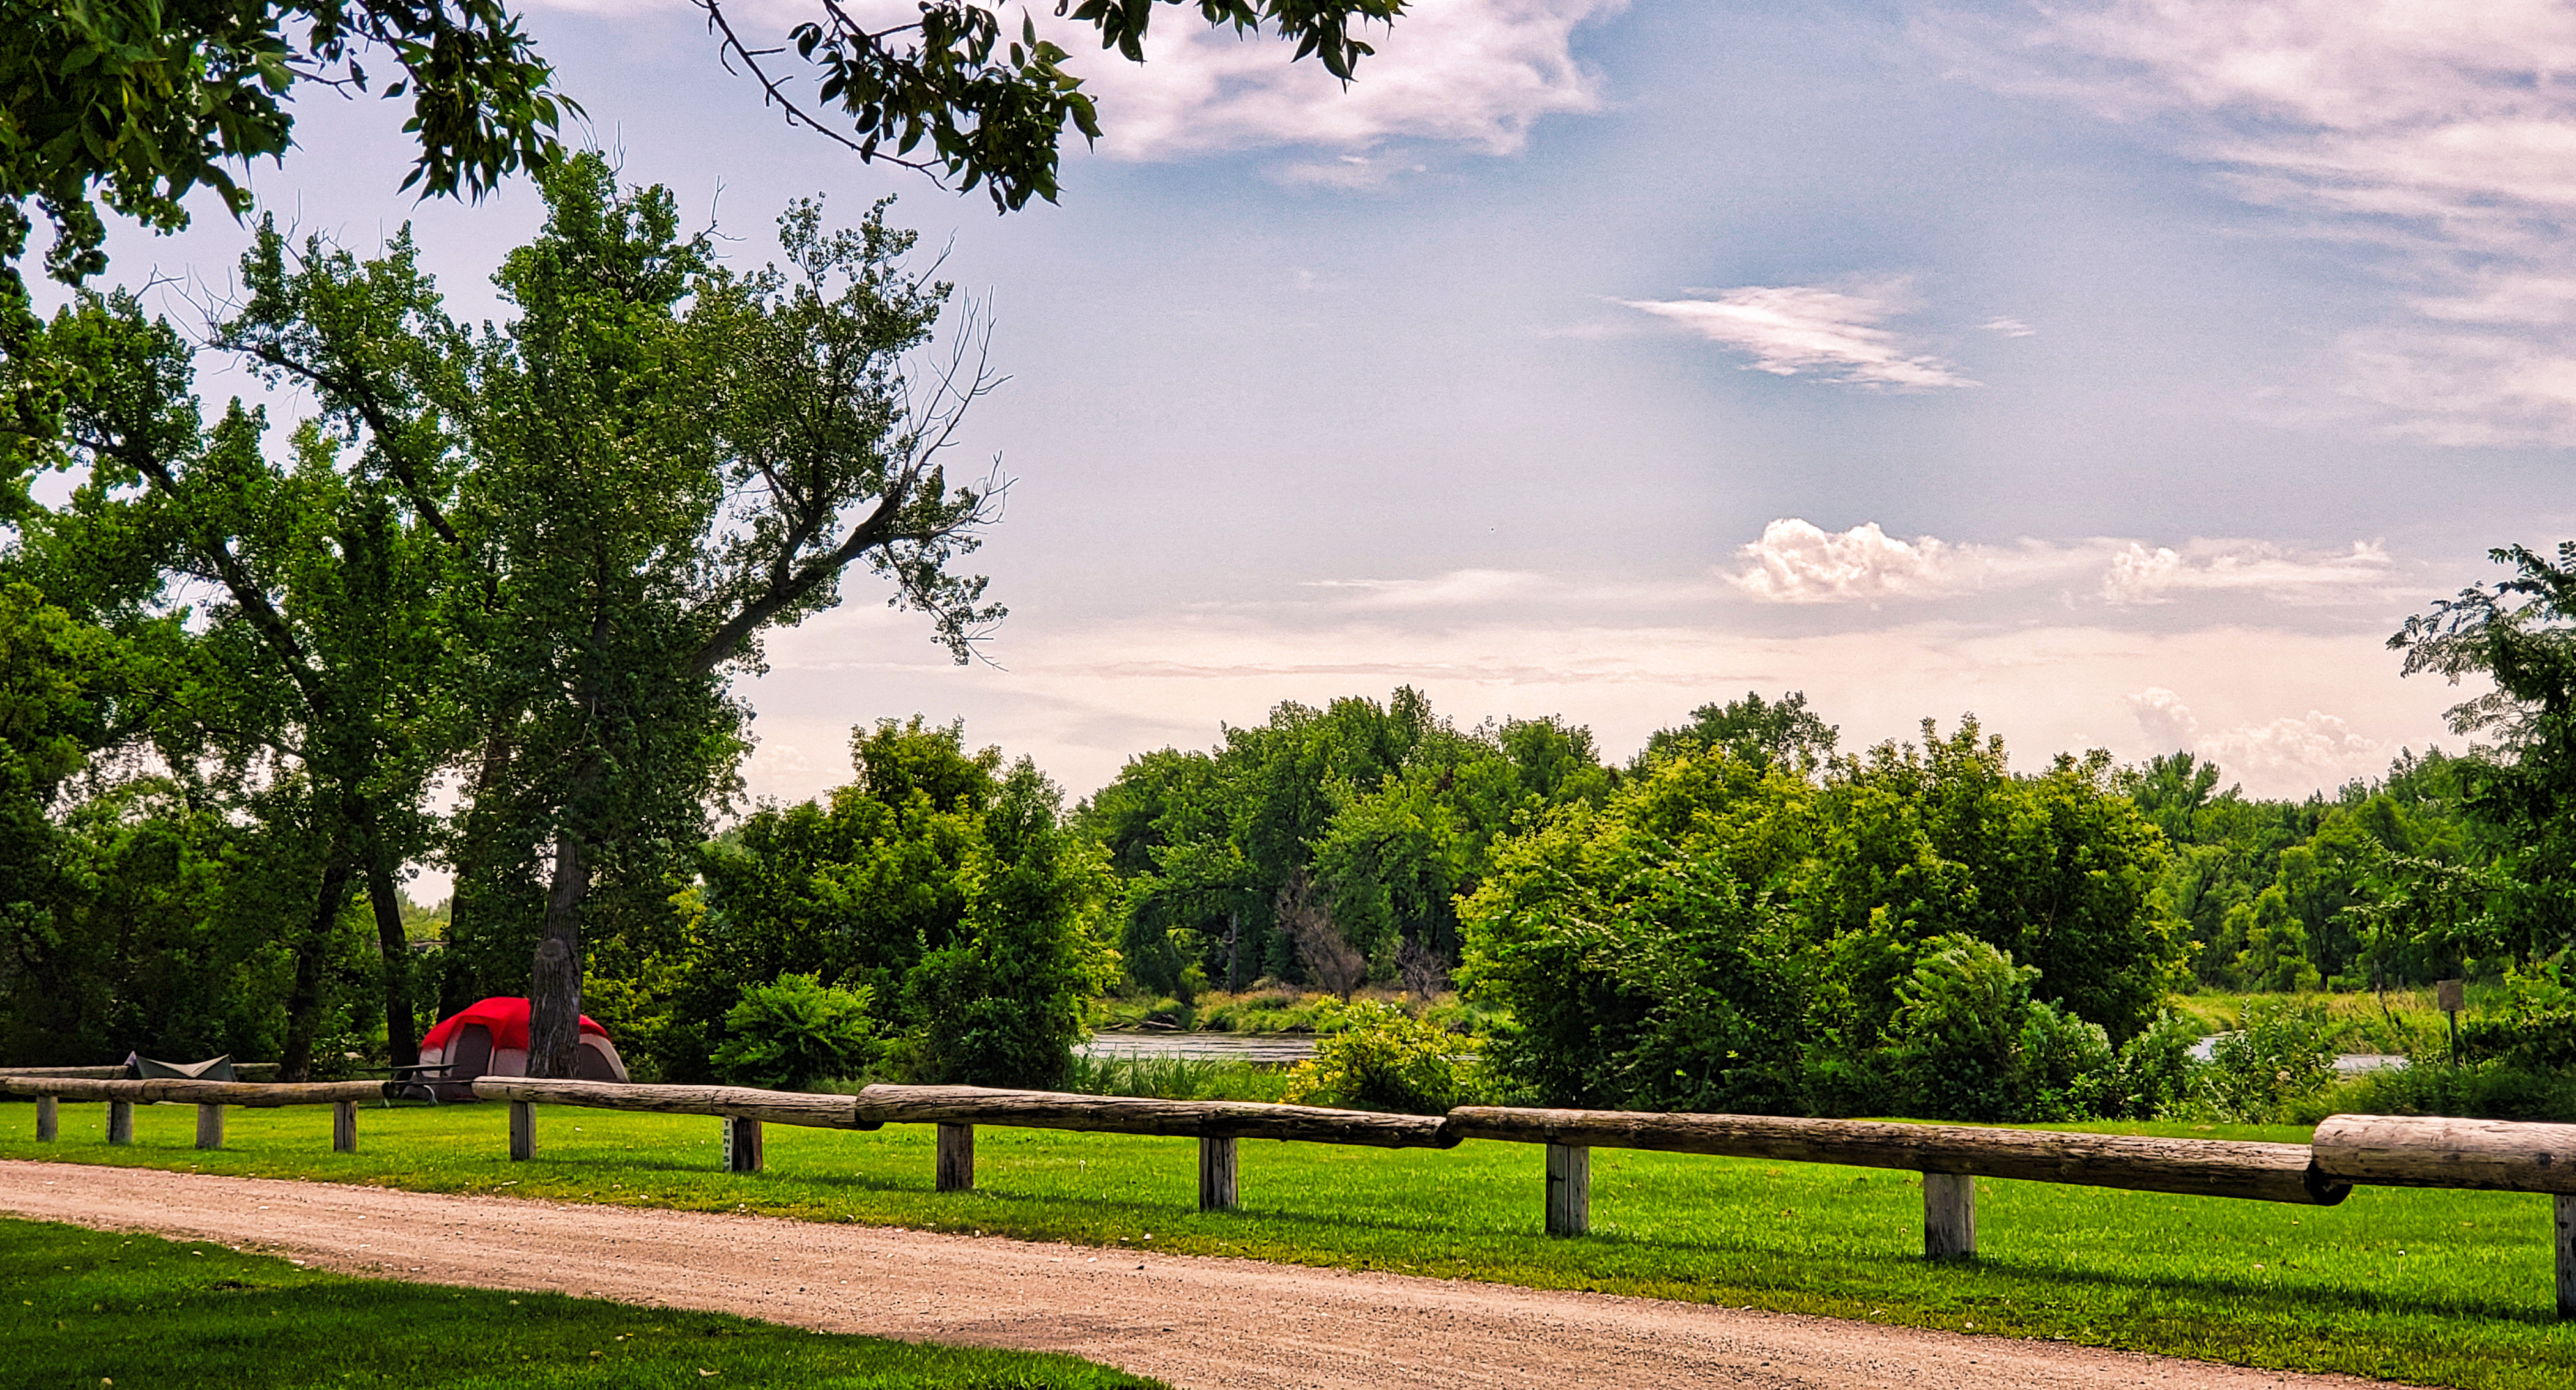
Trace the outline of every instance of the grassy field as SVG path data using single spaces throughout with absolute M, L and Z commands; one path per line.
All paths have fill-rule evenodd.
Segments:
M 559 1108 L 538 1111 L 539 1153 L 523 1165 L 506 1161 L 505 1106 L 363 1111 L 360 1154 L 330 1153 L 327 1110 L 231 1111 L 226 1151 L 195 1152 L 190 1108 L 138 1107 L 134 1147 L 105 1146 L 103 1105 L 63 1105 L 60 1144 L 33 1144 L 32 1105 L 0 1106 L 0 1156 L 114 1164 L 855 1222 L 1607 1291 L 1995 1334 L 2041 1337 L 2284 1368 L 2335 1370 L 2461 1387 L 2576 1387 L 2576 1327 L 2554 1320 L 2549 1200 L 2543 1196 L 2366 1189 L 2330 1210 L 2011 1182 L 1980 1183 L 1980 1260 L 1937 1268 L 1920 1260 L 1920 1179 L 1898 1172 L 1597 1150 L 1593 1237 L 1568 1241 L 1542 1235 L 1542 1153 L 1536 1147 L 1473 1142 L 1454 1151 L 1379 1151 L 1245 1141 L 1240 1158 L 1243 1212 L 1197 1214 L 1192 1141 L 986 1128 L 977 1135 L 978 1191 L 934 1194 L 931 1130 L 905 1125 L 866 1135 L 771 1126 L 764 1175 L 718 1173 L 717 1121 Z M 2095 1126 L 2120 1131 L 2303 1141 L 2302 1130 L 2178 1126 Z
M 1070 1357 L 941 1347 L 819 1333 L 723 1315 L 640 1308 L 600 1300 L 366 1280 L 322 1273 L 207 1242 L 177 1242 L 0 1218 L 0 1380 L 12 1385 L 187 1387 L 392 1385 L 411 1390 L 542 1390 L 546 1387 L 794 1386 L 849 1390 L 1104 1390 L 1161 1385 Z

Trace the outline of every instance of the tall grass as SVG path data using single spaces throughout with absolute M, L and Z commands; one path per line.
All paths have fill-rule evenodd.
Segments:
M 2198 1022 L 2205 1033 L 2237 1030 L 2247 1007 L 2265 1001 L 2287 1001 L 2324 1010 L 2327 1044 L 2339 1052 L 2408 1055 L 2447 1037 L 2446 1024 L 2430 989 L 2393 989 L 2382 992 L 2313 992 L 2294 994 L 2202 992 L 2172 997 L 2171 1005 Z M 2482 995 L 2482 990 L 2472 989 L 2473 999 Z
M 1068 1090 L 1086 1094 L 1141 1097 L 1177 1100 L 1217 1100 L 1275 1102 L 1281 1100 L 1287 1085 L 1285 1069 L 1234 1059 L 1134 1056 L 1087 1057 L 1076 1053 L 1066 1084 Z

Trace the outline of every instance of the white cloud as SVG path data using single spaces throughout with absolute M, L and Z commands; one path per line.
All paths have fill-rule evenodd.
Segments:
M 1999 317 L 1990 320 L 1980 326 L 1985 330 L 1999 333 L 2007 337 L 2016 338 L 2032 336 L 2038 331 L 2018 319 L 2007 317 Z
M 2154 685 L 2125 698 L 2141 730 L 2158 753 L 2184 749 L 2219 764 L 2225 771 L 2260 786 L 2331 787 L 2351 779 L 2383 774 L 2397 749 L 2393 743 L 2363 736 L 2344 718 L 2312 708 L 2303 716 L 2245 724 L 2206 733 L 2188 704 L 2172 689 Z
M 1917 390 L 1978 385 L 1941 359 L 1925 352 L 1879 324 L 1911 307 L 1906 280 L 1844 290 L 1805 286 L 1750 286 L 1714 292 L 1715 297 L 1659 301 L 1620 301 L 1628 307 L 1674 321 L 1708 339 L 1752 354 L 1751 369 L 1787 376 L 1816 371 L 1829 379 L 1855 384 Z
M 1547 576 L 1528 572 L 1466 568 L 1425 579 L 1363 579 L 1310 581 L 1305 587 L 1322 590 L 1345 600 L 1344 608 L 1428 608 L 1473 606 L 1529 596 L 1548 586 Z
M 2159 605 L 2194 596 L 2246 595 L 2277 604 L 2308 606 L 2382 601 L 2399 591 L 2404 577 L 2381 544 L 2356 541 L 2349 550 L 2317 552 L 2252 540 L 2193 540 L 2175 548 L 2110 537 L 2058 544 L 2026 539 L 2010 546 L 1950 542 L 1928 535 L 1905 540 L 1889 536 L 1875 521 L 1832 533 L 1799 517 L 1770 521 L 1759 539 L 1738 549 L 1739 568 L 1726 578 L 1742 593 L 1773 603 L 1824 603 L 1936 598 L 2075 583 L 2111 607 Z
M 2576 225 L 2576 82 L 2576 6 L 2530 0 L 2110 0 L 2046 9 L 2039 25 L 2016 32 L 1958 17 L 1928 20 L 1919 32 L 1974 77 L 1999 88 L 2059 95 L 2114 119 L 2161 122 L 2184 153 L 2214 164 L 2241 199 L 2298 213 L 2317 236 L 2378 242 L 2396 251 L 2395 273 L 2430 291 L 2409 301 L 2415 314 L 2348 337 L 2337 350 L 2344 377 L 2340 401 L 2309 416 L 2357 418 L 2395 435 L 2448 444 L 2576 443 L 2576 335 L 2562 249 Z
M 1832 534 L 1799 517 L 1770 521 L 1761 538 L 1740 548 L 1743 568 L 1731 578 L 1737 588 L 1758 598 L 1781 603 L 1858 601 L 1953 594 L 1974 584 L 1975 556 L 1929 535 L 1910 541 L 1889 537 L 1875 521 Z
M 1238 37 L 1229 29 L 1211 29 L 1186 7 L 1158 9 L 1143 65 L 1129 63 L 1066 31 L 1057 33 L 1101 103 L 1104 153 L 1127 160 L 1162 160 L 1251 147 L 1312 146 L 1363 153 L 1394 139 L 1455 142 L 1501 156 L 1519 151 L 1535 123 L 1548 115 L 1592 113 L 1603 105 L 1599 78 L 1574 56 L 1571 44 L 1579 26 L 1623 9 L 1625 0 L 1415 0 L 1393 26 L 1364 33 L 1377 52 L 1361 61 L 1347 89 L 1311 58 L 1290 63 L 1291 48 L 1272 39 Z M 1363 186 L 1385 176 L 1387 165 L 1292 164 L 1281 176 L 1294 181 Z
M 2192 541 L 2179 550 L 2130 542 L 2112 552 L 2098 590 L 2101 597 L 2112 604 L 2159 604 L 2189 593 L 2255 593 L 2277 602 L 2304 604 L 2352 601 L 2357 596 L 2377 598 L 2395 576 L 2394 564 L 2382 545 L 2360 541 L 2343 553 L 2303 553 L 2258 541 Z
M 2126 699 L 2141 730 L 2152 746 L 2163 751 L 2196 750 L 2199 721 L 2177 693 L 2164 687 L 2152 686 Z

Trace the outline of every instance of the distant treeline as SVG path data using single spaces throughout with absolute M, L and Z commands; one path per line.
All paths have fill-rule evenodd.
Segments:
M 1973 716 L 1947 739 L 1927 722 L 1922 745 L 1887 744 L 1850 756 L 1800 692 L 1703 706 L 1623 764 L 1603 760 L 1588 730 L 1551 717 L 1455 727 L 1408 687 L 1384 703 L 1353 696 L 1322 707 L 1284 702 L 1260 725 L 1228 728 L 1212 751 L 1162 750 L 1133 758 L 1115 781 L 1075 809 L 1075 822 L 1107 849 L 1123 886 L 1117 939 L 1131 984 L 1166 995 L 1269 978 L 1341 989 L 1354 966 L 1334 946 L 1356 953 L 1356 982 L 1393 984 L 1458 965 L 1465 941 L 1460 908 L 1491 877 L 1499 848 L 1534 835 L 1552 818 L 1582 820 L 1611 806 L 1642 807 L 1658 768 L 1717 757 L 1777 784 L 1778 795 L 1840 807 L 1864 788 L 1947 804 L 1972 762 L 1978 779 L 2042 784 L 2072 778 L 2138 812 L 2088 828 L 2092 840 L 2066 848 L 2095 874 L 2119 873 L 2145 888 L 2127 912 L 2147 924 L 2140 939 L 2172 939 L 2191 978 L 2212 986 L 2261 990 L 2415 982 L 2458 971 L 2475 948 L 2403 930 L 2407 897 L 2431 871 L 2492 860 L 2501 832 L 2462 809 L 2461 760 L 2436 750 L 2401 753 L 2385 775 L 2300 799 L 2254 799 L 2223 783 L 2223 769 L 2184 751 L 2123 768 L 2097 753 L 2014 778 L 1999 739 L 1979 740 Z M 1951 851 L 1947 872 L 1982 876 L 1987 899 L 2000 890 L 1982 850 L 2012 832 L 1978 820 L 1952 845 L 1906 842 L 1907 853 Z M 1823 838 L 1868 839 L 1878 830 L 1846 819 Z M 1759 874 L 1777 895 L 1808 879 Z M 2033 943 L 1994 929 L 1995 945 L 2032 950 Z M 1922 923 L 1967 926 L 1966 917 L 1916 914 Z M 2135 843 L 2141 827 L 2160 832 L 2160 844 Z

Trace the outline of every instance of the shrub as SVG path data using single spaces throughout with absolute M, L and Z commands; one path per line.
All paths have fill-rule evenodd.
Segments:
M 1329 1105 L 1417 1114 L 1440 1114 L 1471 1099 L 1476 1088 L 1474 1056 L 1466 1040 L 1390 1005 L 1363 1001 L 1345 1010 L 1346 1027 L 1320 1040 L 1316 1057 L 1290 1070 L 1284 1099 L 1291 1104 Z
M 2552 961 L 2528 970 L 2508 966 L 2501 1008 L 2482 1011 L 2462 1020 L 2459 1028 L 2460 1056 L 2466 1061 L 2496 1060 L 2521 1071 L 2560 1072 L 2576 1069 L 2576 988 L 2567 985 L 2560 963 Z
M 2094 1099 L 2094 1112 L 2105 1118 L 2151 1119 L 2172 1109 L 2187 1098 L 2194 1075 L 2201 1065 L 2190 1053 L 2201 1035 L 2200 1026 L 2188 1016 L 2169 1009 L 2119 1049 L 2106 1089 Z
M 2115 1085 L 2115 1057 L 2105 1030 L 2051 1003 L 2029 998 L 2038 970 L 2015 966 L 2009 954 L 1976 938 L 1954 934 L 1927 941 L 1913 969 L 1895 990 L 1899 1003 L 1884 1040 L 1888 1064 L 1901 1089 L 1900 1109 L 1922 1117 L 1994 1121 L 2067 1119 L 2094 1114 Z
M 803 1090 L 819 1080 L 862 1074 L 874 1064 L 882 1051 L 872 1013 L 873 993 L 865 984 L 853 989 L 822 986 L 815 975 L 783 974 L 771 985 L 749 987 L 726 1016 L 729 1039 L 712 1057 L 719 1074 L 732 1083 L 786 1090 Z
M 2331 1027 L 2323 1004 L 2302 1004 L 2294 1000 L 2265 998 L 2247 1003 L 2237 1031 L 2221 1036 L 2213 1045 L 2211 1063 L 2197 1072 L 2191 1100 L 2229 1118 L 2254 1123 L 2273 1123 L 2302 1110 L 2304 1104 L 2327 1089 L 2335 1077 Z

